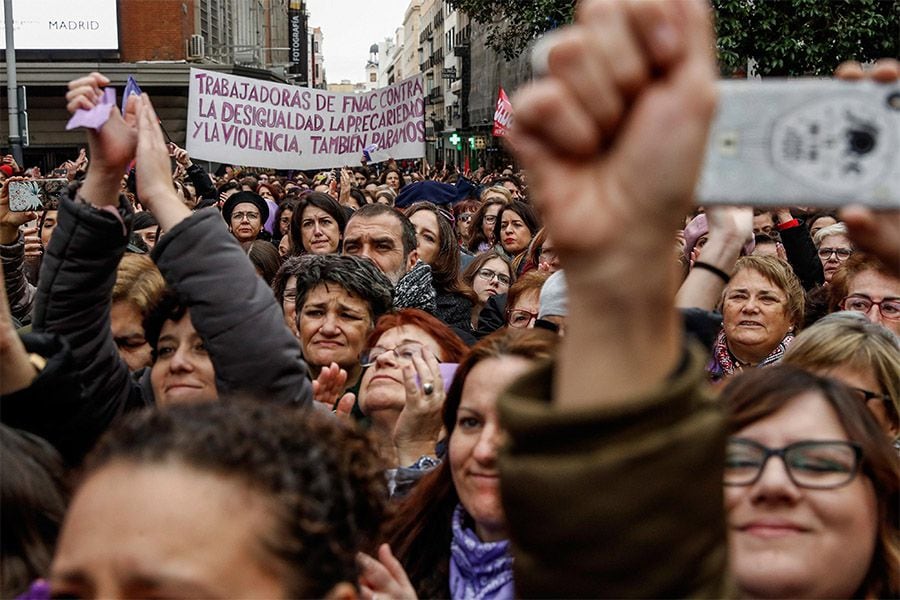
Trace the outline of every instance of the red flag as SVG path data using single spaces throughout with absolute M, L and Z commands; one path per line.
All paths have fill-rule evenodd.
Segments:
M 499 89 L 499 93 L 496 105 L 494 116 L 493 130 L 492 134 L 496 137 L 502 137 L 506 134 L 512 123 L 513 117 L 512 106 L 502 86 Z
M 464 165 L 464 173 L 468 173 L 470 170 L 470 160 L 468 155 L 465 156 Z

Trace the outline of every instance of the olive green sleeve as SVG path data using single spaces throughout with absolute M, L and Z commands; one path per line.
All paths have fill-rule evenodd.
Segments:
M 610 410 L 600 406 L 585 411 L 558 411 L 550 401 L 553 387 L 553 364 L 546 364 L 516 382 L 501 400 L 499 412 L 510 439 L 500 458 L 502 496 L 512 542 L 517 595 L 525 597 L 721 597 L 732 595 L 727 580 L 726 536 L 722 481 L 725 435 L 720 411 L 707 395 L 704 373 L 704 352 L 688 350 L 680 370 L 655 393 Z

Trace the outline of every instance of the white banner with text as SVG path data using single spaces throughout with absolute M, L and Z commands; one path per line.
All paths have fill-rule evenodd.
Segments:
M 313 169 L 339 167 L 358 164 L 365 151 L 371 155 L 400 159 L 424 157 L 425 144 L 425 99 L 422 74 L 412 77 L 390 86 L 359 94 L 343 93 L 293 86 L 192 68 L 190 76 L 186 149 L 192 157 L 229 164 L 282 169 Z

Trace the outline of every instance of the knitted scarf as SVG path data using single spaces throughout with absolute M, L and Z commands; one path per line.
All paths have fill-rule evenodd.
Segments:
M 514 598 L 512 562 L 508 540 L 486 543 L 481 541 L 474 532 L 464 526 L 464 520 L 467 515 L 462 505 L 457 505 L 452 518 L 452 533 L 450 567 L 450 595 L 453 600 L 476 600 L 489 599 L 504 600 Z
M 400 279 L 395 288 L 394 303 L 394 308 L 398 310 L 405 308 L 418 308 L 431 314 L 435 313 L 436 303 L 435 298 L 436 294 L 432 281 L 431 267 L 422 261 L 418 261 L 414 267 Z
M 727 346 L 724 329 L 722 329 L 717 336 L 713 348 L 712 359 L 707 369 L 714 380 L 720 379 L 740 371 L 741 367 Z M 757 367 L 764 367 L 779 362 L 795 337 L 792 332 L 788 332 L 771 353 L 765 359 L 758 363 Z

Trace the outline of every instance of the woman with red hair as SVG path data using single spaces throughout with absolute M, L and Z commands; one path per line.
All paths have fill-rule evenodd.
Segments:
M 441 412 L 445 397 L 445 384 L 449 385 L 452 374 L 445 368 L 442 375 L 441 363 L 459 363 L 467 351 L 467 347 L 451 329 L 430 314 L 417 309 L 406 309 L 380 317 L 367 340 L 367 350 L 363 353 L 361 363 L 367 369 L 362 378 L 359 393 L 359 407 L 370 420 L 384 458 L 393 466 L 406 467 L 425 457 L 434 456 L 441 427 Z

